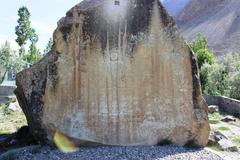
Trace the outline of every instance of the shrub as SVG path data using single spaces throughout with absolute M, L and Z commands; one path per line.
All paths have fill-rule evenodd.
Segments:
M 190 45 L 194 53 L 194 54 L 197 58 L 198 68 L 199 66 L 200 71 L 200 75 L 202 90 L 204 91 L 206 87 L 207 83 L 207 77 L 208 77 L 206 72 L 202 72 L 201 69 L 205 63 L 212 65 L 216 63 L 215 57 L 214 57 L 213 53 L 211 53 L 207 47 L 207 41 L 205 37 L 204 37 L 199 33 L 197 37 Z
M 225 95 L 228 85 L 228 80 L 227 82 L 228 77 L 228 73 L 224 67 L 223 65 L 213 64 L 215 65 L 210 65 L 207 63 L 205 63 L 202 67 L 201 72 L 200 70 L 201 80 L 204 84 L 203 89 L 203 93 L 209 95 Z
M 211 95 L 222 95 L 237 99 L 240 99 L 240 55 L 238 54 L 229 54 L 225 57 L 221 63 L 222 64 L 217 64 L 214 56 L 213 53 L 211 53 L 207 47 L 207 41 L 205 37 L 204 37 L 200 34 L 199 33 L 197 37 L 190 45 L 195 55 L 197 58 L 198 64 L 200 71 L 200 75 L 202 90 L 204 94 Z
M 207 41 L 205 37 L 204 37 L 199 33 L 197 37 L 190 45 L 190 46 L 192 49 L 194 53 L 197 58 L 198 64 L 199 69 L 201 69 L 202 66 L 206 63 L 210 64 L 211 65 L 216 63 L 216 61 L 213 53 L 209 51 L 208 47 L 207 46 Z
M 240 72 L 237 72 L 236 74 L 229 79 L 229 96 L 232 98 L 239 99 L 240 101 Z
M 237 72 L 240 72 L 240 55 L 235 53 L 236 54 L 227 54 L 227 55 L 223 60 L 223 64 L 228 72 L 231 74 L 233 74 Z
M 240 99 L 240 55 L 238 54 L 228 54 L 223 60 L 223 64 L 225 68 L 225 70 L 229 73 L 228 84 L 228 88 L 227 93 L 224 94 L 227 95 L 231 97 L 231 98 Z

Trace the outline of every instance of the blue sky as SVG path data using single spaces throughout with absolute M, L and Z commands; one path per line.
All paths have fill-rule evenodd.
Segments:
M 26 6 L 29 10 L 31 14 L 31 18 L 32 26 L 36 31 L 39 37 L 39 41 L 37 45 L 40 49 L 42 51 L 45 47 L 49 38 L 52 37 L 53 32 L 57 25 L 57 21 L 62 17 L 63 17 L 68 10 L 76 4 L 77 4 L 82 0 L 3 0 L 1 1 L 0 12 L 0 44 L 3 44 L 7 39 L 11 44 L 12 48 L 16 50 L 19 48 L 15 42 L 16 37 L 15 32 L 15 27 L 17 24 L 17 20 L 18 18 L 17 13 L 18 9 L 22 6 Z

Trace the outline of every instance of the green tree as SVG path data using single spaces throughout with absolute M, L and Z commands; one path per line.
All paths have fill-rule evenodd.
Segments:
M 240 72 L 240 55 L 238 54 L 228 54 L 223 58 L 223 62 L 222 62 L 226 69 L 230 74 L 234 74 L 238 72 Z
M 224 58 L 220 64 L 217 64 L 214 55 L 208 50 L 207 45 L 207 41 L 205 37 L 204 37 L 200 34 L 198 34 L 198 36 L 195 41 L 193 41 L 191 45 L 190 45 L 198 61 L 198 65 L 200 69 L 200 76 L 202 88 L 203 93 L 209 95 L 222 95 L 226 96 L 240 100 L 240 54 L 229 54 Z
M 200 71 L 200 75 L 202 90 L 203 92 L 206 88 L 206 86 L 208 82 L 208 73 L 204 71 L 201 70 L 202 66 L 206 63 L 210 65 L 212 65 L 216 63 L 215 57 L 214 56 L 212 52 L 211 53 L 207 47 L 207 41 L 205 37 L 204 37 L 199 33 L 197 36 L 197 37 L 190 45 L 194 53 L 194 54 L 197 58 L 198 68 L 199 66 Z
M 12 69 L 15 73 L 19 72 L 22 68 L 22 64 L 23 64 L 20 58 L 16 56 L 16 52 L 15 51 L 11 49 L 10 44 L 6 41 L 4 45 L 1 46 L 0 51 L 0 64 L 2 68 L 2 72 L 3 70 L 4 72 L 5 73 L 1 74 L 0 79 L 0 83 L 2 83 L 2 81 L 3 81 L 6 74 L 9 69 Z
M 206 63 L 207 63 L 211 65 L 216 63 L 216 61 L 213 53 L 209 51 L 208 47 L 207 46 L 207 41 L 205 37 L 204 37 L 199 33 L 197 37 L 198 38 L 194 40 L 190 45 L 190 46 L 192 49 L 196 57 L 197 57 L 199 69 L 201 69 L 201 68 L 205 62 Z
M 9 62 L 12 52 L 13 52 L 10 47 L 10 44 L 6 41 L 4 45 L 1 46 L 0 53 L 0 63 L 3 67 L 8 68 L 10 64 L 10 62 Z
M 39 48 L 38 50 L 36 46 L 33 42 L 30 46 L 29 51 L 27 52 L 29 52 L 26 58 L 26 61 L 32 64 L 34 64 L 38 62 L 41 58 L 41 54 L 39 50 Z
M 225 95 L 230 97 L 232 98 L 239 99 L 240 101 L 240 55 L 238 54 L 228 54 L 223 60 L 222 64 L 224 65 L 225 69 L 228 73 L 229 78 L 227 79 L 228 83 L 228 88 L 225 94 Z
M 28 11 L 27 7 L 22 6 L 24 7 L 19 8 L 18 13 L 19 19 L 17 20 L 18 24 L 15 28 L 15 32 L 17 36 L 16 42 L 17 42 L 20 47 L 19 51 L 19 55 L 22 56 L 24 56 L 25 52 L 25 48 L 24 47 L 27 42 L 28 38 L 29 39 L 31 32 L 30 12 Z
M 206 63 L 202 66 L 201 70 L 202 76 L 203 74 L 201 81 L 203 78 L 204 82 L 204 88 L 203 93 L 209 95 L 224 95 L 228 96 L 227 92 L 228 88 L 228 82 L 229 76 L 224 65 L 220 64 L 215 64 L 211 65 L 207 63 Z
M 41 54 L 39 50 L 38 48 L 37 50 L 36 44 L 38 41 L 38 37 L 34 29 L 31 29 L 30 38 L 29 38 L 31 43 L 29 48 L 28 55 L 26 57 L 26 61 L 29 63 L 33 64 L 37 63 L 40 59 L 41 58 Z
M 215 63 L 217 64 L 210 65 L 206 63 L 202 66 L 200 74 L 205 75 L 201 77 L 201 81 L 205 81 L 204 91 L 203 89 L 204 94 L 213 95 L 222 95 L 226 96 L 240 100 L 240 55 L 238 54 L 228 54 L 222 61 L 220 64 Z
M 237 72 L 236 74 L 229 79 L 229 88 L 230 88 L 229 92 L 229 96 L 232 98 L 234 98 L 240 100 L 240 72 Z
M 41 57 L 41 55 L 38 49 L 37 48 L 36 44 L 38 41 L 38 37 L 35 30 L 32 28 L 31 27 L 30 17 L 31 15 L 27 8 L 26 7 L 22 7 L 18 10 L 18 14 L 19 18 L 17 22 L 18 22 L 18 26 L 16 26 L 15 31 L 17 37 L 16 41 L 20 47 L 19 52 L 20 57 L 25 61 L 28 63 L 34 64 L 34 63 L 38 62 Z M 25 48 L 25 46 L 28 41 L 30 41 L 30 45 L 29 48 L 28 53 L 26 53 Z
M 43 54 L 46 55 L 52 48 L 53 44 L 53 40 L 54 39 L 50 38 L 45 49 L 44 48 Z

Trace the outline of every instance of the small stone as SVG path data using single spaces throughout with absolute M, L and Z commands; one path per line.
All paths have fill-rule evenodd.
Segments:
M 229 116 L 229 115 L 221 119 L 221 121 L 226 122 L 236 122 L 236 120 L 233 116 Z
M 215 131 L 214 134 L 215 139 L 218 141 L 220 141 L 222 139 L 228 139 L 227 136 L 225 136 L 222 132 L 218 131 Z
M 217 143 L 217 142 L 214 135 L 212 134 L 210 134 L 208 140 L 208 145 L 216 145 Z
M 237 146 L 230 141 L 226 139 L 221 139 L 218 143 L 218 144 L 222 150 L 227 151 L 233 152 L 237 152 L 238 150 Z
M 13 103 L 10 103 L 8 108 L 12 111 L 16 112 L 14 111 L 20 111 L 21 109 L 17 101 Z
M 214 131 L 216 132 L 211 132 L 208 139 L 208 145 L 214 145 L 218 144 L 218 140 L 219 141 L 222 139 L 228 139 L 227 136 L 226 136 L 222 133 L 218 131 Z
M 212 105 L 208 106 L 208 112 L 211 114 L 217 112 L 219 112 L 219 106 L 215 105 Z

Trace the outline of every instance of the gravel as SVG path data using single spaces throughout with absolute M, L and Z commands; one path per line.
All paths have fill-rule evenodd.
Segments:
M 35 147 L 34 149 L 28 148 L 30 147 L 18 150 L 15 154 L 11 153 L 15 160 L 222 160 L 220 157 L 210 152 L 203 149 L 198 149 L 179 147 L 172 145 L 167 146 L 142 146 L 120 147 L 95 147 L 81 148 L 78 152 L 66 154 L 59 152 L 61 151 L 51 149 L 50 147 Z

